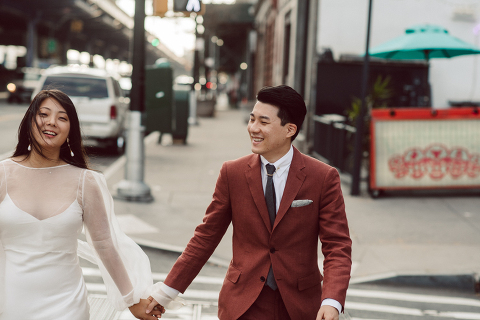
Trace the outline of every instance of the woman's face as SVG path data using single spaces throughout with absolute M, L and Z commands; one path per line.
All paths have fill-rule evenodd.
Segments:
M 46 98 L 42 103 L 35 118 L 35 120 L 38 126 L 39 131 L 34 123 L 33 126 L 33 134 L 37 143 L 43 148 L 47 150 L 51 150 L 60 149 L 67 139 L 70 129 L 70 122 L 66 111 L 57 100 L 50 98 Z

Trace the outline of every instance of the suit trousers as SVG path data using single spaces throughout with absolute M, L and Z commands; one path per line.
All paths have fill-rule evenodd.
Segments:
M 269 287 L 265 285 L 258 297 L 252 305 L 238 320 L 290 320 L 287 310 L 280 294 L 279 290 L 274 290 Z

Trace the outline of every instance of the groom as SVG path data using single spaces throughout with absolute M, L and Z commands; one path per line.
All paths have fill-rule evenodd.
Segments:
M 217 182 L 211 203 L 207 209 L 202 223 L 196 228 L 194 235 L 168 275 L 158 295 L 153 295 L 154 299 L 145 312 L 150 312 L 157 303 L 164 306 L 187 288 L 214 251 L 231 222 L 233 225 L 233 256 L 220 292 L 218 316 L 221 320 L 240 319 L 290 319 L 295 320 L 316 319 L 337 320 L 343 309 L 350 276 L 351 260 L 351 243 L 338 171 L 333 168 L 298 151 L 292 144 L 302 125 L 306 112 L 306 107 L 302 97 L 289 86 L 264 87 L 258 93 L 247 129 L 250 135 L 252 154 L 223 164 Z M 323 277 L 319 270 L 317 253 L 318 237 L 321 241 L 324 258 Z

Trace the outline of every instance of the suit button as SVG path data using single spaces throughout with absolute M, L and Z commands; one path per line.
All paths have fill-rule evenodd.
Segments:
M 261 276 L 260 278 L 261 282 L 265 282 L 265 280 L 266 280 L 264 276 Z
M 276 249 L 275 248 L 271 248 L 270 251 L 271 253 L 275 253 Z

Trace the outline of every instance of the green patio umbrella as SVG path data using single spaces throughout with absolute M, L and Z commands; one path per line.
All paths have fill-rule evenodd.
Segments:
M 416 59 L 428 61 L 431 58 L 450 58 L 455 56 L 473 54 L 480 54 L 480 49 L 464 41 L 450 35 L 447 30 L 439 26 L 431 25 L 417 25 L 405 30 L 406 34 L 375 47 L 368 51 L 371 56 L 388 59 L 402 59 L 411 60 Z

